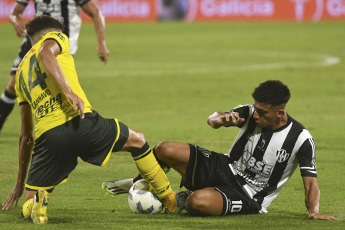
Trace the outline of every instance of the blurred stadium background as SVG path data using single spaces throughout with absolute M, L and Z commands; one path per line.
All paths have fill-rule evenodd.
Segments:
M 342 0 L 96 0 L 108 22 L 118 22 L 149 21 L 179 19 L 183 19 L 189 21 L 258 21 L 311 21 L 334 20 L 345 20 L 345 2 Z M 15 0 L 0 0 L 0 22 L 8 22 L 8 16 L 13 6 Z M 32 1 L 23 16 L 28 19 L 34 15 L 34 7 Z M 87 20 L 86 16 L 84 15 L 85 20 Z

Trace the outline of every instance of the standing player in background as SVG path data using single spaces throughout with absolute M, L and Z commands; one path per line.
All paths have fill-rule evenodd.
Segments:
M 79 83 L 72 55 L 69 52 L 69 42 L 67 36 L 62 33 L 63 25 L 57 20 L 51 17 L 42 15 L 35 18 L 26 25 L 27 31 L 33 46 L 23 59 L 18 68 L 15 87 L 21 114 L 21 132 L 19 138 L 19 168 L 16 183 L 10 195 L 2 205 L 4 210 L 9 210 L 13 203 L 17 205 L 25 187 L 27 189 L 24 207 L 31 207 L 31 217 L 36 224 L 43 224 L 48 222 L 47 211 L 48 194 L 58 185 L 66 182 L 68 176 L 78 164 L 77 158 L 79 157 L 86 162 L 100 166 L 105 166 L 112 152 L 123 151 L 130 152 L 140 173 L 152 186 L 157 196 L 170 213 L 178 213 L 184 206 L 184 202 L 179 202 L 179 195 L 174 193 L 164 172 L 156 160 L 150 147 L 146 141 L 142 133 L 131 129 L 116 119 L 106 119 L 100 116 L 97 112 L 93 111 L 89 102 Z M 31 164 L 26 182 L 27 169 L 31 161 Z M 35 141 L 33 135 L 33 127 L 35 131 Z M 35 126 L 32 124 L 35 119 Z
M 57 19 L 63 23 L 65 27 L 63 32 L 68 36 L 70 44 L 70 53 L 75 56 L 78 46 L 78 40 L 81 24 L 81 9 L 89 16 L 92 18 L 95 28 L 98 40 L 97 54 L 104 63 L 107 63 L 109 54 L 106 43 L 105 34 L 105 20 L 97 4 L 92 0 L 34 0 L 36 12 L 35 16 L 42 15 L 47 15 Z M 22 15 L 30 0 L 17 0 L 17 1 L 10 15 L 10 20 L 13 25 L 17 35 L 24 38 L 18 54 L 11 69 L 10 80 L 4 92 L 1 96 L 0 103 L 0 132 L 6 119 L 13 109 L 16 100 L 16 96 L 14 87 L 15 83 L 15 76 L 18 66 L 22 59 L 31 47 L 30 39 L 26 36 L 25 27 L 25 22 L 22 18 Z

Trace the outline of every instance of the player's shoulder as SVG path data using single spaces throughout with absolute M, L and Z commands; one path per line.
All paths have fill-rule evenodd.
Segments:
M 64 33 L 55 31 L 51 31 L 53 32 L 48 32 L 43 38 L 43 40 L 52 39 L 56 40 L 58 42 L 68 42 L 68 37 Z
M 61 54 L 62 53 L 66 53 L 69 52 L 69 41 L 67 35 L 64 34 L 64 33 L 56 31 L 51 31 L 53 32 L 48 32 L 42 39 L 41 41 L 43 42 L 47 40 L 54 40 L 59 45 Z
M 295 119 L 293 118 L 289 115 L 288 116 L 288 121 L 292 123 L 295 127 L 295 128 L 303 130 L 304 129 L 305 129 L 304 125 Z
M 312 138 L 311 134 L 310 133 L 305 127 L 303 124 L 293 118 L 289 116 L 289 121 L 290 119 L 293 125 L 293 128 L 300 133 L 300 135 L 304 136 L 306 138 Z

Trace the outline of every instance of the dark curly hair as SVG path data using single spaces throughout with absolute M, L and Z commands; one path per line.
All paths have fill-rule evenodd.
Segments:
M 61 22 L 56 19 L 49 16 L 43 15 L 39 16 L 37 16 L 35 17 L 26 24 L 26 30 L 29 37 L 31 37 L 38 32 L 44 30 L 44 29 L 53 28 L 63 31 L 64 26 Z
M 252 94 L 253 99 L 257 101 L 258 102 L 268 104 L 275 106 L 285 104 L 288 102 L 291 96 L 290 92 L 287 86 L 282 83 L 281 81 L 275 80 L 269 80 L 267 81 L 262 83 L 256 88 Z

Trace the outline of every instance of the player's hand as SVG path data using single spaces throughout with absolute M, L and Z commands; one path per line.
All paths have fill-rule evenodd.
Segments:
M 316 213 L 312 213 L 314 214 L 309 214 L 309 217 L 307 218 L 314 220 L 340 220 L 340 219 L 333 216 L 324 215 Z
M 236 112 L 232 113 L 225 113 L 220 115 L 219 118 L 220 124 L 223 126 L 234 126 L 241 125 L 245 120 L 244 118 L 240 118 L 238 113 Z
M 102 45 L 98 46 L 97 50 L 97 54 L 101 61 L 103 61 L 106 65 L 107 63 L 109 54 L 109 50 L 107 49 L 106 45 Z
M 80 112 L 80 116 L 83 120 L 84 116 L 84 103 L 82 99 L 77 96 L 77 95 L 72 92 L 68 95 L 67 96 L 73 106 L 74 110 L 79 110 Z
M 25 26 L 26 22 L 25 21 L 21 19 L 17 19 L 14 25 L 15 33 L 16 31 L 17 36 L 22 37 L 24 37 L 26 34 L 26 30 Z
M 19 198 L 22 196 L 24 189 L 24 185 L 20 185 L 16 184 L 13 189 L 11 193 L 8 197 L 4 202 L 2 205 L 2 209 L 3 211 L 8 210 L 10 209 L 14 202 L 15 207 L 17 206 Z

